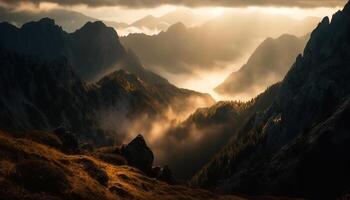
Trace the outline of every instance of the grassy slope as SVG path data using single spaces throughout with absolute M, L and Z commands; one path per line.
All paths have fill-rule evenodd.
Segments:
M 52 147 L 32 141 L 44 141 L 52 146 L 58 142 L 57 138 L 51 134 L 42 132 L 39 137 L 29 138 L 12 137 L 8 132 L 0 132 L 0 196 L 6 199 L 216 199 L 216 196 L 206 191 L 180 186 L 172 186 L 160 181 L 145 176 L 139 170 L 126 166 L 119 166 L 108 164 L 90 156 L 84 155 L 68 155 L 63 153 Z M 237 197 L 230 197 L 230 199 L 242 199 Z
M 50 199 L 54 200 L 59 199 L 82 199 L 86 200 L 105 199 L 126 199 L 155 200 L 160 199 L 164 200 L 169 199 L 222 199 L 227 200 L 264 199 L 269 200 L 282 198 L 262 197 L 250 198 L 234 196 L 217 196 L 205 190 L 195 189 L 179 185 L 171 185 L 146 176 L 140 171 L 126 165 L 114 165 L 106 163 L 91 156 L 85 155 L 67 155 L 58 150 L 61 144 L 59 139 L 54 135 L 48 132 L 18 133 L 11 133 L 0 131 L 0 199 Z

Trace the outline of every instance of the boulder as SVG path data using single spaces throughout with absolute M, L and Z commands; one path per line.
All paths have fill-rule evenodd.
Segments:
M 147 145 L 142 135 L 138 135 L 137 137 L 132 140 L 129 144 L 125 145 L 122 146 L 121 153 L 126 159 L 127 160 L 129 165 L 133 166 L 141 170 L 146 173 L 151 173 L 152 169 L 152 166 L 154 158 L 153 152 L 151 150 Z

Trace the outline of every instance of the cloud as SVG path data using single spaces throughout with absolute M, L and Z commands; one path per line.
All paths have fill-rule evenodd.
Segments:
M 84 5 L 91 7 L 112 6 L 120 6 L 132 8 L 148 8 L 155 7 L 163 5 L 181 5 L 190 7 L 213 6 L 234 7 L 257 6 L 275 6 L 298 7 L 308 8 L 315 7 L 328 7 L 343 6 L 347 0 L 243 0 L 245 1 L 239 0 L 0 0 L 0 2 L 5 4 L 14 6 L 20 3 L 32 3 L 38 5 L 43 2 L 56 3 L 63 6 Z

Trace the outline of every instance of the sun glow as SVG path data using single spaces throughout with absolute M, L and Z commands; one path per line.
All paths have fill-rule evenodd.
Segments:
M 260 13 L 270 15 L 282 15 L 297 19 L 303 19 L 310 16 L 315 17 L 320 17 L 329 16 L 336 11 L 341 9 L 341 7 L 328 8 L 324 7 L 308 9 L 304 9 L 295 7 L 259 7 L 251 6 L 253 7 L 249 7 L 245 8 L 245 12 L 252 13 Z
M 222 8 L 216 8 L 218 9 L 214 9 L 212 12 L 213 16 L 217 17 L 218 16 L 222 16 L 224 13 L 224 9 Z
M 194 13 L 197 14 L 208 15 L 206 16 L 217 17 L 222 16 L 225 12 L 225 8 L 220 7 L 217 7 L 213 8 L 208 8 L 194 9 Z

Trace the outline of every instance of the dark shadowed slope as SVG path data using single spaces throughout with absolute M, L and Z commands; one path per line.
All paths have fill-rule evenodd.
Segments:
M 74 131 L 90 133 L 93 124 L 91 116 L 93 108 L 89 106 L 89 101 L 85 86 L 73 71 L 71 67 L 64 58 L 59 59 L 49 62 L 49 63 L 37 58 L 22 56 L 2 50 L 0 52 L 0 85 L 1 91 L 0 104 L 1 110 L 0 115 L 0 119 L 1 128 L 21 130 L 40 129 L 46 129 L 55 127 L 65 124 L 71 127 Z
M 87 84 L 81 81 L 64 57 L 49 61 L 33 56 L 25 56 L 0 50 L 0 61 L 0 95 L 0 125 L 2 129 L 19 130 L 49 130 L 62 125 L 69 127 L 83 139 L 95 144 L 109 142 L 125 137 L 127 133 L 122 124 L 118 124 L 118 120 L 131 121 L 145 114 L 151 122 L 155 117 L 163 115 L 164 110 L 171 108 L 175 111 L 181 112 L 184 107 L 189 106 L 189 99 L 196 97 L 211 104 L 212 100 L 210 96 L 178 88 L 168 83 L 166 84 L 149 82 L 125 71 L 120 70 L 105 77 L 95 84 Z M 111 119 L 104 115 L 106 110 L 116 115 Z M 117 125 L 112 127 L 105 126 L 106 122 Z M 174 102 L 182 102 L 177 104 Z
M 257 95 L 261 90 L 261 88 L 265 88 L 270 85 L 283 79 L 288 70 L 295 60 L 296 56 L 301 53 L 304 48 L 309 36 L 300 37 L 300 38 L 290 35 L 283 35 L 275 39 L 269 38 L 262 42 L 249 58 L 246 64 L 242 66 L 239 70 L 229 75 L 224 82 L 219 85 L 215 90 L 222 94 L 236 96 L 243 93 L 252 96 Z
M 350 184 L 349 173 L 350 161 L 346 154 L 350 150 L 349 127 L 347 122 L 349 118 L 349 100 L 350 88 L 348 82 L 348 78 L 350 74 L 349 60 L 350 56 L 350 41 L 348 36 L 350 28 L 350 3 L 342 10 L 333 15 L 331 24 L 327 16 L 313 32 L 303 54 L 297 57 L 296 61 L 282 82 L 279 94 L 272 105 L 266 112 L 253 116 L 238 133 L 238 137 L 230 142 L 222 151 L 193 178 L 192 183 L 226 193 L 239 192 L 254 194 L 280 194 L 292 196 L 301 196 L 313 199 L 334 199 L 349 192 Z

